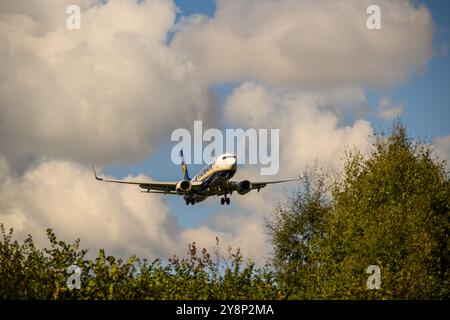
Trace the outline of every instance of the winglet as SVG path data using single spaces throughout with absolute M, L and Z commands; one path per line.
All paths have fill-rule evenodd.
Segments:
M 103 179 L 98 177 L 96 173 L 95 168 L 96 167 L 92 166 L 96 180 L 102 181 Z

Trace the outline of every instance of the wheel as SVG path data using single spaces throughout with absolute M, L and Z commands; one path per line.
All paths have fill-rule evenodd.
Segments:
M 193 199 L 191 199 L 191 205 L 194 205 L 195 204 L 195 200 Z
M 221 198 L 221 205 L 224 205 L 225 201 L 225 199 L 223 198 Z
M 230 203 L 230 198 L 226 198 L 225 201 L 228 206 Z
M 188 199 L 185 200 L 187 206 L 188 205 L 190 204 L 190 200 Z

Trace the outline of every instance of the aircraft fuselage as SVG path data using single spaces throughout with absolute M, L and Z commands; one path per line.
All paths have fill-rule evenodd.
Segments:
M 215 158 L 214 162 L 206 166 L 195 175 L 191 180 L 191 182 L 201 182 L 202 186 L 198 192 L 183 195 L 186 202 L 192 202 L 192 201 L 196 203 L 204 201 L 208 196 L 203 196 L 202 192 L 213 189 L 218 188 L 229 180 L 235 175 L 237 168 L 237 160 L 235 155 L 231 154 L 223 154 Z

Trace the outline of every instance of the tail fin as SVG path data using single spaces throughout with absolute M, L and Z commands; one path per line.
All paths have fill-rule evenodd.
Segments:
M 183 154 L 183 150 L 180 150 L 179 156 L 180 155 L 182 161 L 181 166 L 182 164 L 182 179 L 190 181 L 191 180 L 188 173 L 187 166 L 186 166 Z

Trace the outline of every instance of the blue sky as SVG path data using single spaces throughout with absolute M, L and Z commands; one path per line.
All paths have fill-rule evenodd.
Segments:
M 450 127 L 449 123 L 450 115 L 450 92 L 449 88 L 450 78 L 450 57 L 447 49 L 450 42 L 450 20 L 448 14 L 450 7 L 450 1 L 432 0 L 434 1 L 419 1 L 427 6 L 431 13 L 435 24 L 435 33 L 433 45 L 435 56 L 422 72 L 415 74 L 405 82 L 390 88 L 381 90 L 366 90 L 369 104 L 374 110 L 382 97 L 389 97 L 393 103 L 403 105 L 402 119 L 413 137 L 426 137 L 429 141 L 436 137 L 450 134 Z M 170 161 L 170 154 L 173 144 L 168 143 L 161 146 L 154 154 L 135 163 L 111 166 L 104 169 L 105 173 L 121 178 L 129 174 L 136 175 L 142 173 L 159 180 L 178 180 L 181 175 L 181 169 Z M 187 207 L 182 199 L 176 197 L 166 196 L 166 202 L 172 212 L 177 218 L 180 226 L 185 227 L 197 226 L 220 208 L 219 200 L 215 199 L 210 199 L 201 205 Z M 180 9 L 176 19 L 197 13 L 213 16 L 215 11 L 215 1 L 209 0 L 175 0 L 176 4 Z M 212 87 L 222 105 L 236 86 L 235 84 L 225 84 Z M 391 123 L 369 114 L 364 118 L 370 121 L 375 130 L 386 129 Z M 191 176 L 202 167 L 198 165 L 190 165 L 189 168 Z M 232 205 L 226 208 L 231 212 L 237 208 Z M 148 195 L 153 198 L 160 195 Z M 410 41 L 415 41 L 412 35 Z
M 433 46 L 436 55 L 430 62 L 425 70 L 421 74 L 416 74 L 405 82 L 400 85 L 385 91 L 375 92 L 369 92 L 370 105 L 375 105 L 380 96 L 389 96 L 393 102 L 400 103 L 404 106 L 404 110 L 402 118 L 410 131 L 411 135 L 415 137 L 422 137 L 426 136 L 430 138 L 437 136 L 449 135 L 450 129 L 449 121 L 450 117 L 450 92 L 449 88 L 450 78 L 450 57 L 447 49 L 443 49 L 450 44 L 450 21 L 448 13 L 450 12 L 450 2 L 437 0 L 430 1 L 421 1 L 431 12 L 435 25 L 435 34 Z M 378 123 L 376 119 L 369 119 L 374 123 L 375 129 L 379 124 L 382 128 L 386 126 L 385 122 Z M 412 35 L 411 41 L 415 41 Z

